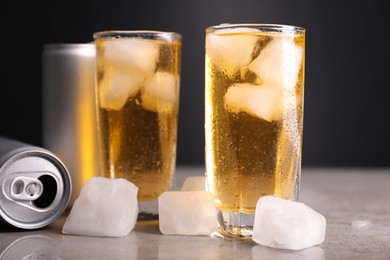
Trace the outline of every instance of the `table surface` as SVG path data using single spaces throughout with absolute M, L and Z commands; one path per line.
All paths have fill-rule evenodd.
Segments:
M 317 260 L 328 259 L 390 259 L 390 169 L 376 168 L 303 168 L 300 201 L 304 203 L 325 216 L 327 224 L 325 241 L 320 245 L 297 251 L 271 249 L 257 244 L 251 240 L 244 240 L 224 239 L 214 236 L 197 236 L 163 235 L 159 230 L 158 221 L 146 221 L 138 222 L 128 236 L 120 238 L 94 237 L 67 235 L 61 233 L 62 227 L 69 211 L 64 212 L 63 216 L 44 228 L 36 230 L 19 230 L 0 223 L 0 259 L 125 259 L 280 259 L 313 259 Z M 204 175 L 204 167 L 178 167 L 175 180 L 175 189 L 179 190 L 186 176 Z

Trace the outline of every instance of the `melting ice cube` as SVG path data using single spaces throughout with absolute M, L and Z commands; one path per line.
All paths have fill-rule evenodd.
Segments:
M 144 90 L 141 97 L 143 107 L 149 110 L 157 112 L 158 111 L 172 111 L 178 99 L 178 82 L 176 78 L 173 74 L 164 72 L 157 72 L 149 79 L 145 83 Z
M 125 39 L 118 39 L 106 42 L 106 47 L 104 54 L 105 62 L 109 65 L 126 70 L 137 71 L 146 75 L 153 73 L 155 70 L 159 53 L 159 45 L 151 41 L 133 38 L 129 38 Z
M 264 196 L 259 199 L 256 206 L 255 218 L 252 239 L 260 245 L 276 248 L 298 250 L 321 244 L 325 240 L 326 222 L 324 216 L 302 203 L 281 199 L 275 196 Z
M 294 88 L 297 82 L 301 61 L 302 63 L 303 48 L 299 46 L 295 45 L 293 37 L 285 37 L 281 38 L 274 38 L 271 42 L 267 44 L 256 59 L 255 59 L 249 64 L 248 69 L 257 74 L 266 86 L 290 89 Z
M 204 176 L 190 176 L 185 179 L 181 189 L 181 191 L 206 191 L 206 177 Z
M 86 182 L 81 191 L 79 196 L 75 201 L 69 215 L 64 224 L 62 232 L 66 234 L 93 236 L 97 236 L 120 237 L 128 235 L 135 225 L 137 220 L 138 212 L 138 206 L 137 199 L 138 187 L 132 183 L 124 179 L 113 179 L 101 177 L 92 177 Z
M 144 79 L 143 75 L 136 72 L 132 73 L 128 71 L 117 71 L 112 69 L 108 69 L 99 83 L 99 90 L 100 106 L 107 109 L 120 110 L 125 104 L 128 98 L 136 95 L 139 90 L 142 83 Z
M 181 191 L 169 191 L 160 195 L 158 203 L 159 203 L 159 226 L 161 233 L 166 234 L 191 235 L 209 235 L 217 229 L 216 207 L 212 193 L 204 191 L 189 191 L 185 192 Z
M 140 88 L 143 81 L 155 71 L 159 52 L 159 46 L 154 42 L 137 39 L 118 39 L 116 40 L 106 42 L 106 48 L 104 54 L 104 66 L 107 68 L 101 82 L 99 82 L 100 86 L 99 95 L 101 107 L 111 109 L 118 110 L 122 108 L 128 98 L 134 96 Z
M 281 96 L 281 90 L 277 88 L 265 87 L 267 86 L 254 85 L 247 83 L 237 83 L 228 88 L 227 92 L 224 98 L 225 103 L 225 108 L 229 111 L 234 113 L 245 112 L 249 114 L 263 119 L 270 122 L 279 118 L 281 114 L 281 106 L 280 102 Z
M 251 59 L 252 53 L 256 45 L 257 40 L 257 36 L 254 34 L 239 34 L 245 32 L 256 32 L 256 29 L 245 29 L 237 28 L 239 29 L 229 30 L 228 29 L 220 31 L 217 33 L 211 33 L 207 34 L 206 39 L 206 50 L 207 54 L 211 59 L 214 62 L 223 69 L 228 77 L 232 77 L 244 66 L 248 65 Z

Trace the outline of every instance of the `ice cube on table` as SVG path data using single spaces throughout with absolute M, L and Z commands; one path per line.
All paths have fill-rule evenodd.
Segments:
M 126 71 L 120 71 L 110 68 L 105 72 L 104 76 L 99 83 L 99 95 L 100 107 L 103 108 L 115 110 L 120 110 L 125 104 L 128 98 L 135 96 L 139 90 L 141 85 L 144 80 L 144 76 L 136 72 Z
M 138 215 L 138 204 L 137 199 L 138 187 L 132 183 L 124 179 L 114 179 L 102 177 L 92 177 L 83 186 L 79 196 L 75 201 L 67 218 L 64 224 L 62 232 L 66 234 L 93 236 L 122 237 L 128 235 L 135 226 Z
M 185 179 L 183 184 L 181 188 L 181 191 L 206 191 L 206 177 L 204 176 L 190 176 Z
M 252 239 L 259 244 L 265 246 L 283 249 L 298 250 L 321 244 L 325 240 L 326 225 L 326 221 L 325 217 L 306 205 L 300 202 L 291 201 L 282 199 L 275 196 L 263 196 L 258 201 L 256 206 L 255 217 Z
M 256 32 L 256 29 L 245 29 L 239 28 L 232 30 L 227 29 L 212 33 L 208 33 L 206 37 L 206 48 L 207 56 L 222 69 L 223 69 L 226 75 L 231 78 L 244 66 L 248 65 L 251 60 L 252 53 L 256 45 L 258 37 L 254 34 L 243 34 L 241 33 Z
M 303 48 L 294 43 L 294 38 L 292 37 L 274 38 L 268 43 L 260 53 L 258 57 L 256 58 L 249 64 L 248 69 L 256 74 L 266 86 L 290 89 L 294 88 L 297 82 L 301 63 L 303 56 Z
M 105 46 L 104 57 L 106 65 L 108 65 L 125 70 L 129 70 L 129 69 L 133 71 L 137 70 L 139 74 L 143 74 L 146 76 L 153 73 L 155 71 L 159 54 L 159 44 L 152 41 L 142 39 L 134 38 L 123 38 L 121 39 L 117 39 L 105 42 Z
M 158 200 L 159 208 L 159 226 L 161 233 L 168 235 L 168 234 L 187 235 L 209 235 L 217 230 L 216 207 L 212 193 L 205 191 L 169 191 L 161 194 Z
M 179 86 L 178 77 L 174 77 L 176 76 L 171 73 L 163 72 L 158 72 L 146 80 L 143 92 L 141 96 L 142 106 L 146 109 L 157 112 L 158 111 L 164 111 L 171 112 L 178 101 L 179 94 L 178 91 Z
M 265 86 L 259 85 L 254 85 L 247 83 L 237 83 L 229 87 L 225 95 L 224 100 L 224 104 L 225 108 L 229 111 L 237 114 L 241 112 L 245 112 L 250 115 L 258 117 L 270 122 L 274 120 L 278 120 L 281 116 L 281 90 L 277 88 L 273 88 Z

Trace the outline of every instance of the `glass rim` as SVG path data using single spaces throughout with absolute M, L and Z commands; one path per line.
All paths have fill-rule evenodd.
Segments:
M 109 39 L 120 39 L 133 38 L 153 40 L 174 41 L 181 42 L 182 38 L 182 35 L 176 32 L 165 31 L 151 30 L 104 30 L 106 31 L 101 31 L 93 33 L 93 38 L 94 40 L 111 38 Z
M 305 34 L 306 30 L 305 28 L 299 26 L 283 24 L 261 23 L 223 23 L 216 25 L 210 26 L 205 29 L 206 33 L 210 33 L 222 30 L 231 30 L 239 28 L 246 29 L 256 29 L 260 32 L 271 32 L 290 33 Z M 236 29 L 234 32 L 238 32 Z

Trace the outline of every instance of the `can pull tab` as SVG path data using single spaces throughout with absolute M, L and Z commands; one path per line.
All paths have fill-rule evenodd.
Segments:
M 16 178 L 12 181 L 11 186 L 10 194 L 14 199 L 19 200 L 27 200 L 31 201 L 36 199 L 40 197 L 43 191 L 43 187 L 42 183 L 38 179 L 20 176 Z

